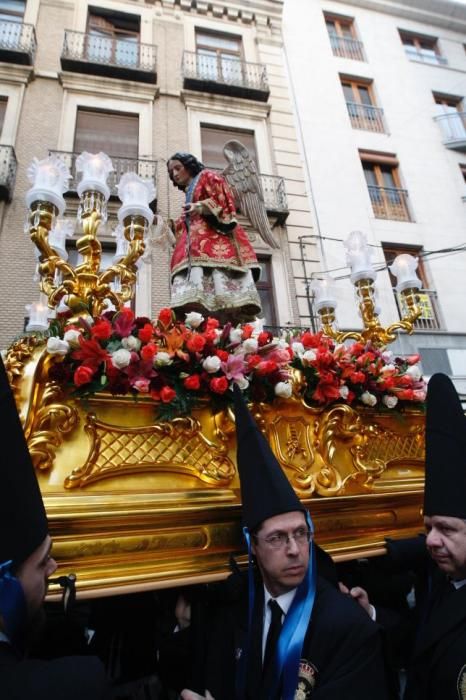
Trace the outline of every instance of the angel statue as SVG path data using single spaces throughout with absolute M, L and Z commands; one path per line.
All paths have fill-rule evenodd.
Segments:
M 268 222 L 257 172 L 246 148 L 238 142 L 230 141 L 225 146 L 224 153 L 230 162 L 223 174 L 208 169 L 193 155 L 183 152 L 177 152 L 167 160 L 168 174 L 175 187 L 185 192 L 185 203 L 182 214 L 174 223 L 175 244 L 171 260 L 171 306 L 179 317 L 184 319 L 184 314 L 193 311 L 218 318 L 221 323 L 250 321 L 261 314 L 260 298 L 255 283 L 259 278 L 260 268 L 256 255 L 245 231 L 237 222 L 234 192 L 239 200 L 241 209 L 258 229 L 267 244 L 276 247 Z M 262 199 L 262 206 L 256 201 Z

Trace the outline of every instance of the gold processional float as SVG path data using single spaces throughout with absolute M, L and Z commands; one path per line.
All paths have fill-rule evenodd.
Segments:
M 82 172 L 78 216 L 83 232 L 75 244 L 83 262 L 74 267 L 68 263 L 64 239 L 67 234 L 66 222 L 62 222 L 69 171 L 55 156 L 33 163 L 28 174 L 33 185 L 25 197 L 29 208 L 28 229 L 37 251 L 42 301 L 31 305 L 28 332 L 9 348 L 5 361 L 44 499 L 54 543 L 52 550 L 62 572 L 76 571 L 80 597 L 94 597 L 220 579 L 227 574 L 230 553 L 242 558 L 241 508 L 236 459 L 234 418 L 229 407 L 217 407 L 207 395 L 189 415 L 154 421 L 156 401 L 147 395 L 118 397 L 102 390 L 81 399 L 63 383 L 49 376 L 51 367 L 63 360 L 63 355 L 47 352 L 49 316 L 68 307 L 69 325 L 100 316 L 109 301 L 117 309 L 133 297 L 138 261 L 143 254 L 153 215 L 148 205 L 155 197 L 154 185 L 133 173 L 122 176 L 118 191 L 122 204 L 118 212 L 120 235 L 113 265 L 102 271 L 98 227 L 105 219 L 110 190 L 105 182 L 112 167 L 108 156 L 83 154 L 76 161 L 77 172 Z M 253 412 L 297 494 L 311 511 L 316 527 L 316 541 L 339 560 L 382 554 L 385 536 L 408 536 L 421 530 L 424 443 L 422 407 L 399 411 L 352 407 L 348 402 L 334 402 L 325 408 L 311 407 L 303 396 L 304 372 L 293 368 L 287 397 L 253 404 Z M 340 343 L 350 339 L 380 349 L 393 340 L 398 328 L 410 332 L 420 313 L 417 294 L 420 284 L 415 273 L 416 260 L 404 255 L 393 266 L 406 313 L 404 319 L 384 330 L 379 323 L 374 300 L 375 273 L 363 234 L 353 232 L 346 245 L 364 327 L 363 332 L 343 333 L 335 331 L 335 306 L 327 279 L 320 280 L 313 289 L 324 335 Z

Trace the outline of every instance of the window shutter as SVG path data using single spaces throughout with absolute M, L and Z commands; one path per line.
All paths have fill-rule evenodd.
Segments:
M 75 135 L 74 152 L 80 153 L 86 151 L 93 153 L 102 151 L 111 156 L 138 159 L 138 143 L 139 119 L 137 115 L 119 114 L 78 109 Z

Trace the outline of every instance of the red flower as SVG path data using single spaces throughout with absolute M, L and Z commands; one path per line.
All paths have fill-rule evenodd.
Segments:
M 401 400 L 408 400 L 413 401 L 415 397 L 415 393 L 413 389 L 407 388 L 406 389 L 396 390 L 396 396 Z
M 154 330 L 152 324 L 148 323 L 146 323 L 138 332 L 138 338 L 144 343 L 149 343 L 153 336 Z
M 132 310 L 128 307 L 122 307 L 119 312 L 114 318 L 113 323 L 114 331 L 122 337 L 128 337 L 131 333 L 133 329 L 134 325 L 134 320 L 135 316 Z
M 218 319 L 210 317 L 208 317 L 206 323 L 206 330 L 213 330 L 218 328 L 220 324 L 219 323 Z
M 159 311 L 158 319 L 160 322 L 164 327 L 168 327 L 171 323 L 173 320 L 173 311 L 169 308 L 164 308 Z
M 210 383 L 210 387 L 213 392 L 219 394 L 223 394 L 228 388 L 228 380 L 224 377 L 218 377 L 212 379 Z
M 270 374 L 274 372 L 279 368 L 276 362 L 271 360 L 266 361 L 262 361 L 257 365 L 256 370 L 257 374 L 261 375 L 265 375 Z
M 270 332 L 262 331 L 258 336 L 258 343 L 260 347 L 265 345 L 271 341 L 272 339 L 272 335 Z
M 349 353 L 352 355 L 359 356 L 365 349 L 365 345 L 361 343 L 357 342 L 356 342 L 349 347 Z
M 185 378 L 183 383 L 184 383 L 185 388 L 189 390 L 198 390 L 200 387 L 200 377 L 198 374 L 194 374 L 189 376 Z
M 80 350 L 75 350 L 72 354 L 73 359 L 81 360 L 83 365 L 94 369 L 97 369 L 102 362 L 106 362 L 110 357 L 106 350 L 101 347 L 95 339 L 89 340 L 84 339 L 81 335 L 78 339 L 80 347 Z
M 216 339 L 217 335 L 214 329 L 207 329 L 203 334 L 204 339 L 205 337 L 206 343 L 213 343 Z
M 168 386 L 165 386 L 161 389 L 160 394 L 160 400 L 164 403 L 170 403 L 176 397 L 176 393 L 172 388 Z
M 408 365 L 413 365 L 418 363 L 420 359 L 420 355 L 418 354 L 413 354 L 415 355 L 411 355 L 406 358 L 405 359 Z
M 228 359 L 229 355 L 227 351 L 221 349 L 217 349 L 215 354 L 223 361 L 221 362 L 226 362 Z
M 243 333 L 242 338 L 244 340 L 250 338 L 254 330 L 253 326 L 249 324 L 245 324 L 242 329 Z
M 359 371 L 357 371 L 351 373 L 349 378 L 350 378 L 351 383 L 355 384 L 359 384 L 364 383 L 364 382 L 366 378 L 363 372 Z
M 307 330 L 301 337 L 301 341 L 305 348 L 316 348 L 320 346 L 321 340 L 321 333 L 314 334 Z
M 204 348 L 206 341 L 204 337 L 197 333 L 191 336 L 188 340 L 186 344 L 187 348 L 190 352 L 201 352 Z
M 74 383 L 77 387 L 90 383 L 94 375 L 95 370 L 87 366 L 81 365 L 75 371 L 73 379 Z
M 147 345 L 142 346 L 140 352 L 141 358 L 145 361 L 151 361 L 154 357 L 158 350 L 156 345 L 152 343 L 148 343 Z
M 247 357 L 247 361 L 249 368 L 251 368 L 252 369 L 256 367 L 262 362 L 262 358 L 258 355 L 256 354 L 252 354 Z
M 113 331 L 111 323 L 106 319 L 97 320 L 91 328 L 91 333 L 92 337 L 101 340 L 107 340 L 111 336 Z

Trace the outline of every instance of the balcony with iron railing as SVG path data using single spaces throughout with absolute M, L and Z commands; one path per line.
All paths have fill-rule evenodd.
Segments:
M 276 216 L 280 224 L 284 223 L 289 213 L 284 180 L 282 177 L 269 175 L 259 174 L 261 184 L 264 197 L 264 205 L 269 215 Z M 221 169 L 209 168 L 220 174 L 224 173 Z M 238 211 L 241 212 L 240 201 L 235 202 Z
M 201 53 L 185 51 L 183 55 L 182 73 L 183 79 L 183 87 L 187 89 L 239 97 L 265 102 L 267 101 L 270 93 L 267 76 L 266 67 L 260 64 L 246 62 L 239 59 L 222 56 L 205 55 Z
M 383 114 L 383 109 L 376 106 L 347 101 L 347 107 L 351 122 L 353 128 L 365 130 L 374 132 L 385 133 L 385 128 Z
M 156 186 L 157 176 L 157 161 L 146 159 L 136 159 L 114 156 L 110 156 L 114 170 L 108 177 L 108 183 L 110 190 L 110 197 L 113 198 L 117 197 L 117 189 L 118 183 L 124 173 L 134 172 L 143 178 L 152 180 Z M 80 177 L 76 171 L 76 159 L 79 153 L 61 151 L 49 150 L 49 155 L 55 155 L 61 159 L 68 167 L 72 176 L 69 185 L 67 194 L 75 194 Z M 155 209 L 155 205 L 151 204 L 151 208 Z
M 0 201 L 11 201 L 16 177 L 17 163 L 14 147 L 6 145 L 0 145 Z
M 420 289 L 418 295 L 418 304 L 422 311 L 421 316 L 413 323 L 415 331 L 424 331 L 441 330 L 440 316 L 438 307 L 437 294 L 435 291 L 427 289 Z M 409 311 L 403 296 L 394 289 L 393 290 L 400 318 L 403 318 Z
M 410 60 L 418 61 L 434 65 L 447 65 L 448 63 L 446 58 L 438 54 L 432 49 L 419 49 L 414 46 L 404 45 L 405 52 Z
M 435 121 L 439 124 L 443 137 L 443 142 L 445 146 L 451 149 L 466 152 L 466 112 L 452 112 L 443 114 L 435 117 Z
M 0 61 L 33 66 L 37 46 L 35 30 L 33 25 L 7 20 L 0 20 Z
M 333 55 L 354 60 L 365 61 L 363 42 L 352 38 L 344 37 L 331 33 L 329 33 L 331 47 L 332 49 Z
M 61 66 L 63 70 L 150 83 L 156 83 L 156 46 L 126 39 L 119 39 L 66 30 L 61 57 Z
M 408 191 L 400 188 L 382 187 L 372 185 L 368 185 L 368 188 L 374 214 L 376 218 L 403 221 L 411 221 L 411 218 L 408 205 Z

